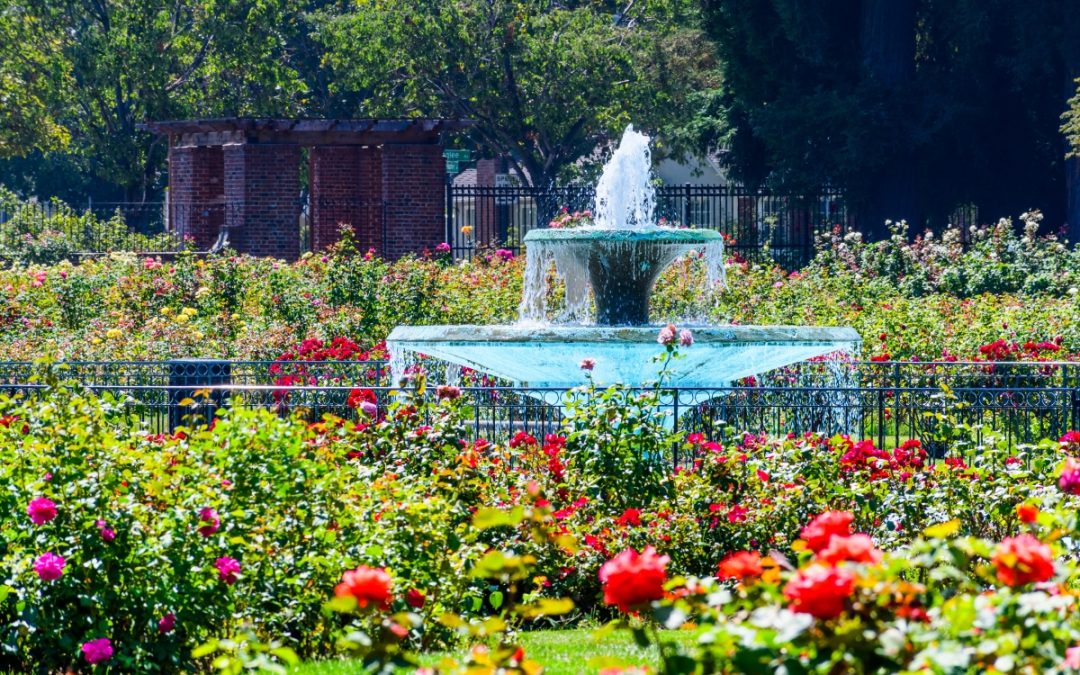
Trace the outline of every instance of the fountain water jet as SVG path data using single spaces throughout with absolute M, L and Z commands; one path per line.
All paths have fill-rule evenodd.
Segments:
M 702 250 L 707 269 L 708 293 L 723 281 L 723 238 L 715 231 L 655 226 L 653 219 L 656 195 L 651 183 L 648 138 L 628 127 L 616 152 L 606 166 L 597 186 L 594 227 L 536 229 L 526 234 L 526 267 L 519 323 L 511 326 L 397 326 L 386 341 L 393 358 L 394 382 L 399 381 L 411 356 L 419 354 L 493 375 L 527 387 L 570 388 L 584 383 L 578 363 L 586 357 L 595 361 L 592 377 L 597 384 L 641 385 L 656 378 L 657 328 L 649 325 L 649 296 L 658 275 L 678 257 Z M 851 328 L 780 326 L 692 326 L 696 344 L 668 366 L 665 385 L 706 388 L 725 386 L 739 379 L 826 354 L 857 351 L 861 337 Z M 547 319 L 547 276 L 552 264 L 566 285 L 566 323 L 553 324 Z M 590 317 L 590 291 L 596 310 Z

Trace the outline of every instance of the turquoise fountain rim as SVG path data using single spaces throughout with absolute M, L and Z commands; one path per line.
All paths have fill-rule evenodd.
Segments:
M 609 241 L 616 242 L 637 241 L 684 244 L 710 243 L 723 240 L 722 234 L 714 230 L 649 226 L 622 229 L 618 228 L 584 227 L 574 228 L 551 228 L 535 229 L 528 232 L 524 238 L 524 242 L 537 241 L 557 242 L 566 241 Z
M 508 325 L 471 325 L 397 326 L 387 338 L 387 342 L 430 343 L 480 343 L 565 342 L 576 343 L 596 341 L 615 343 L 630 343 L 655 342 L 661 326 L 605 326 L 512 324 Z M 681 325 L 691 329 L 697 343 L 714 344 L 766 343 L 772 344 L 861 342 L 861 336 L 852 327 L 792 326 L 748 326 L 744 325 L 724 326 L 707 326 Z

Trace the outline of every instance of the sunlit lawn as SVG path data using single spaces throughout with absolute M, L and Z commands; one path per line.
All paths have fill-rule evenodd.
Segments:
M 655 673 L 658 661 L 656 648 L 643 649 L 635 645 L 629 632 L 621 631 L 597 641 L 594 637 L 592 629 L 549 630 L 520 633 L 520 642 L 524 647 L 527 657 L 544 665 L 546 675 L 577 675 L 583 673 L 596 673 L 601 665 L 647 665 Z M 344 675 L 358 672 L 356 665 L 347 661 L 330 661 L 305 665 L 290 672 L 296 675 Z M 664 642 L 688 645 L 698 636 L 695 631 L 663 631 Z M 448 654 L 429 654 L 422 657 L 422 664 L 430 666 L 436 666 Z M 462 652 L 451 656 L 463 657 L 466 652 Z

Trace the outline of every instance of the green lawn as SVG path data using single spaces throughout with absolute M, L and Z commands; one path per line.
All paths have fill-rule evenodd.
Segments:
M 578 629 L 574 630 L 549 630 L 520 633 L 520 641 L 524 646 L 527 657 L 544 665 L 546 675 L 578 675 L 582 673 L 597 673 L 599 660 L 610 659 L 624 665 L 648 665 L 655 672 L 657 665 L 656 648 L 642 649 L 635 645 L 629 631 L 620 631 L 597 642 L 593 637 L 593 629 Z M 347 661 L 328 661 L 304 665 L 291 671 L 292 675 L 350 675 L 358 670 Z M 691 644 L 697 635 L 696 631 L 665 631 L 662 638 L 668 643 Z M 424 665 L 436 665 L 446 654 L 429 654 L 422 658 Z

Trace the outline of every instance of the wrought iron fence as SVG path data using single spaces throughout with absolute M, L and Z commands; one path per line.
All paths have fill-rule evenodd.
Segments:
M 972 448 L 993 433 L 1010 448 L 1048 438 L 1055 439 L 1071 429 L 1080 428 L 1080 363 L 1005 363 L 809 362 L 774 371 L 763 376 L 716 388 L 663 387 L 659 404 L 674 429 L 722 440 L 744 432 L 773 434 L 842 433 L 873 440 L 880 446 L 898 445 L 908 438 L 919 438 L 936 455 L 958 444 Z M 180 360 L 165 362 L 80 362 L 51 366 L 51 376 L 113 397 L 127 413 L 127 420 L 157 434 L 173 428 L 193 413 L 207 420 L 219 406 L 263 407 L 284 415 L 299 414 L 314 422 L 326 412 L 348 418 L 356 416 L 356 394 L 367 388 L 384 411 L 393 399 L 387 362 L 293 362 Z M 473 437 L 502 441 L 521 429 L 538 436 L 557 430 L 564 422 L 572 400 L 590 395 L 587 390 L 562 390 L 506 386 L 485 380 L 463 388 L 465 409 Z M 36 396 L 45 387 L 41 367 L 21 362 L 0 362 L 0 392 L 21 396 Z
M 844 229 L 850 224 L 846 202 L 838 191 L 811 196 L 790 195 L 750 189 L 737 185 L 660 185 L 656 192 L 656 216 L 670 223 L 717 230 L 728 236 L 731 250 L 745 258 L 759 260 L 768 257 L 789 268 L 805 265 L 813 254 L 815 235 L 838 226 Z M 446 238 L 456 257 L 470 257 L 477 247 L 500 246 L 520 253 L 522 239 L 530 230 L 545 227 L 563 209 L 581 211 L 593 208 L 594 190 L 590 187 L 563 187 L 539 188 L 524 186 L 497 187 L 457 186 L 449 185 L 447 189 L 447 221 Z
M 0 202 L 0 257 L 18 256 L 32 260 L 39 257 L 45 262 L 58 258 L 117 251 L 148 252 L 170 252 L 182 250 L 183 241 L 169 228 L 170 210 L 164 203 L 98 202 L 76 207 L 57 202 Z M 214 207 L 186 208 L 182 205 L 173 205 L 171 211 L 183 210 L 194 215 Z
M 6 204 L 0 200 L 0 258 L 17 258 L 34 262 L 54 262 L 61 259 L 120 252 L 172 254 L 184 250 L 207 251 L 217 243 L 224 227 L 242 214 L 243 205 L 218 202 L 96 202 L 80 208 L 57 202 L 22 202 Z M 316 204 L 299 198 L 296 203 L 301 252 L 311 250 L 309 210 L 316 209 L 334 214 L 356 211 L 359 207 L 352 203 L 341 204 L 345 200 L 319 200 Z M 231 245 L 241 243 L 243 230 L 232 233 Z M 380 201 L 375 208 L 383 208 Z

